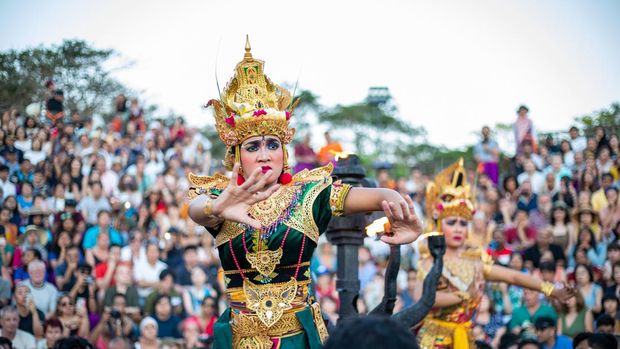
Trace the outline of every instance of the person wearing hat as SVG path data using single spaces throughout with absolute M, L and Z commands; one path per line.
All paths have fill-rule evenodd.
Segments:
M 594 210 L 592 206 L 588 205 L 581 205 L 577 211 L 575 212 L 573 217 L 580 230 L 582 227 L 586 227 L 590 228 L 599 242 L 600 237 L 601 229 L 598 220 L 598 211 Z
M 538 339 L 543 345 L 545 349 L 572 349 L 572 340 L 568 337 L 562 335 L 558 335 L 557 332 L 556 319 L 549 317 L 540 317 L 535 321 L 534 325 Z
M 135 345 L 135 349 L 160 349 L 160 342 L 157 336 L 158 330 L 158 326 L 157 322 L 153 317 L 147 316 L 140 323 L 140 336 L 137 343 Z
M 46 247 L 48 240 L 48 232 L 45 230 L 35 225 L 28 225 L 24 230 L 24 232 L 17 238 L 17 242 L 23 252 L 29 249 L 35 249 L 40 252 L 43 260 L 47 260 L 47 251 Z

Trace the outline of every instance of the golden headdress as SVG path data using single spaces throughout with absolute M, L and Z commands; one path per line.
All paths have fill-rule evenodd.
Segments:
M 438 222 L 445 217 L 456 216 L 465 218 L 471 221 L 474 211 L 474 205 L 472 204 L 470 187 L 466 180 L 466 176 L 462 158 L 445 169 L 436 176 L 433 182 L 428 184 L 426 192 L 426 208 L 428 219 L 427 229 L 440 231 L 441 228 Z
M 235 152 L 238 156 L 238 146 L 246 139 L 254 136 L 273 135 L 278 137 L 284 144 L 288 144 L 292 140 L 295 130 L 294 128 L 289 128 L 289 121 L 297 102 L 292 104 L 292 97 L 287 90 L 272 82 L 264 73 L 264 61 L 252 58 L 250 43 L 247 37 L 244 59 L 236 65 L 235 74 L 224 90 L 220 100 L 211 100 L 208 104 L 214 106 L 214 115 L 218 132 L 221 139 L 227 146 L 229 150 L 225 165 L 231 169 L 233 162 L 231 148 L 236 147 Z

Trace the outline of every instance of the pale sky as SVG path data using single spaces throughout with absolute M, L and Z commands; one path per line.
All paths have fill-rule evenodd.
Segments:
M 347 104 L 364 100 L 369 86 L 388 86 L 403 116 L 414 125 L 426 127 L 430 142 L 456 147 L 475 142 L 481 125 L 512 122 L 518 104 L 527 103 L 537 127 L 543 131 L 567 129 L 574 117 L 606 107 L 620 98 L 620 1 L 514 0 L 492 1 L 287 1 L 51 1 L 47 0 L 29 1 L 5 0 L 0 3 L 0 49 L 21 48 L 37 45 L 58 43 L 67 38 L 84 39 L 100 48 L 113 48 L 135 64 L 131 69 L 118 73 L 117 77 L 132 88 L 141 91 L 147 100 L 185 115 L 190 123 L 200 126 L 212 121 L 211 112 L 201 110 L 200 105 L 217 96 L 214 74 L 216 63 L 220 83 L 225 84 L 232 75 L 235 64 L 242 59 L 246 33 L 250 35 L 254 57 L 266 61 L 265 72 L 275 82 L 294 82 L 299 75 L 299 86 L 318 94 L 323 105 Z

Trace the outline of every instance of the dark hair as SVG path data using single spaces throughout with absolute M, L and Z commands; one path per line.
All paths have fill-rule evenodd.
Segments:
M 541 272 L 545 271 L 554 272 L 556 271 L 556 264 L 555 262 L 547 261 L 545 262 L 541 262 L 539 265 L 539 269 Z
M 171 305 L 171 299 L 169 295 L 163 294 L 161 294 L 156 297 L 154 303 L 152 304 L 157 305 L 162 299 L 166 298 Z
M 535 339 L 529 338 L 528 338 L 520 341 L 518 345 L 518 349 L 522 349 L 523 348 L 527 345 L 534 345 L 538 347 L 539 349 L 543 349 L 544 348 L 542 344 Z
M 609 315 L 604 313 L 598 317 L 597 318 L 595 322 L 596 322 L 596 324 L 597 328 L 603 326 L 612 326 L 612 328 L 615 324 L 615 320 Z
M 169 276 L 172 277 L 174 283 L 175 280 L 175 276 L 173 272 L 169 269 L 165 269 L 161 271 L 159 275 L 159 280 L 161 281 L 165 279 L 165 278 Z
M 184 253 L 189 252 L 187 251 L 192 251 L 197 252 L 197 250 L 198 250 L 196 245 L 189 245 L 184 248 Z
M 517 189 L 519 186 L 519 184 L 516 177 L 513 175 L 509 175 L 505 177 L 504 178 L 502 182 L 502 187 L 504 192 L 507 192 L 507 185 L 508 181 L 513 180 L 515 183 Z
M 590 332 L 584 332 L 577 334 L 573 339 L 573 349 L 577 347 L 579 344 L 585 340 L 586 342 L 592 335 L 592 333 Z
M 582 226 L 581 228 L 580 226 L 577 236 L 577 242 L 576 240 L 575 246 L 580 246 L 582 242 L 580 236 L 583 231 L 587 231 L 587 232 L 590 237 L 590 241 L 592 245 L 596 244 L 596 241 L 594 233 L 591 228 L 586 226 Z M 573 256 L 575 256 L 578 250 L 576 247 L 574 253 L 573 251 Z
M 557 222 L 554 216 L 554 212 L 557 210 L 561 210 L 565 213 L 564 224 L 567 225 L 570 223 L 570 212 L 569 212 L 567 207 L 560 204 L 556 204 L 558 201 L 555 202 L 556 206 L 552 206 L 551 214 L 549 218 L 550 220 L 550 224 L 551 226 L 555 226 Z
M 85 339 L 81 337 L 77 336 L 73 336 L 69 337 L 61 338 L 57 340 L 52 349 L 94 349 L 96 348 Z
M 517 334 L 510 332 L 506 332 L 500 339 L 500 341 L 498 347 L 500 349 L 506 349 L 518 343 L 520 338 Z
M 0 348 L 7 349 L 12 349 L 13 347 L 12 341 L 6 337 L 0 336 Z
M 126 303 L 127 301 L 127 296 L 125 294 L 121 293 L 117 293 L 112 297 L 112 301 L 117 298 L 121 298 L 125 300 Z
M 42 261 L 42 256 L 41 252 L 37 249 L 33 248 L 28 248 L 25 252 L 31 251 L 34 254 L 35 258 Z
M 575 275 L 576 276 L 577 269 L 580 267 L 581 267 L 585 268 L 588 273 L 590 281 L 590 282 L 594 282 L 594 275 L 592 269 L 588 265 L 582 264 L 577 264 L 574 269 Z
M 202 302 L 200 303 L 204 305 L 207 301 L 211 300 L 214 304 L 213 307 L 216 314 L 219 314 L 219 304 L 217 298 L 216 298 L 212 296 L 208 296 L 208 297 L 203 298 Z
M 407 348 L 418 349 L 416 338 L 402 325 L 387 317 L 369 316 L 364 317 L 357 317 L 350 319 L 342 319 L 339 325 L 330 336 L 323 349 L 348 348 L 398 348 L 403 349 Z
M 529 108 L 525 105 L 523 104 L 519 106 L 517 110 L 517 113 L 521 112 L 522 110 L 526 110 L 524 111 L 529 112 Z
M 602 349 L 617 348 L 618 342 L 615 336 L 611 334 L 601 333 L 595 333 L 588 337 L 588 343 L 591 349 Z
M 46 332 L 48 328 L 52 327 L 53 328 L 60 328 L 61 331 L 65 330 L 61 321 L 54 317 L 53 317 L 46 320 L 45 321 L 43 326 L 44 330 L 44 334 Z

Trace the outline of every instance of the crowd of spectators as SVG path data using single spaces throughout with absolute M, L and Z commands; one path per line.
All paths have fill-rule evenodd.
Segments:
M 4 111 L 0 120 L 0 258 L 2 264 L 0 284 L 0 336 L 10 339 L 14 348 L 51 348 L 61 338 L 83 338 L 97 348 L 196 348 L 208 346 L 215 321 L 227 305 L 213 237 L 188 217 L 187 173 L 213 174 L 219 161 L 211 159 L 209 141 L 179 118 L 169 123 L 147 120 L 138 101 L 119 96 L 114 102 L 115 112 L 107 124 L 97 124 L 92 118 L 62 111 L 62 94 L 48 85 L 56 110 L 53 115 L 26 115 L 17 109 Z M 582 332 L 619 332 L 618 310 L 620 291 L 620 208 L 618 204 L 618 171 L 620 167 L 618 135 L 599 127 L 589 138 L 572 129 L 567 140 L 538 142 L 526 109 L 525 120 L 515 122 L 515 137 L 521 141 L 507 171 L 498 165 L 500 154 L 488 128 L 483 129 L 483 140 L 475 149 L 479 173 L 475 197 L 478 209 L 471 226 L 470 243 L 484 244 L 497 263 L 536 275 L 548 281 L 573 283 L 579 295 L 566 305 L 552 304 L 535 293 L 512 286 L 490 283 L 475 318 L 474 332 L 480 342 L 496 347 L 511 334 L 545 341 L 547 328 L 567 337 L 585 338 Z M 362 287 L 357 309 L 363 314 L 377 305 L 383 296 L 383 273 L 390 248 L 369 238 L 359 252 L 359 275 Z M 311 265 L 316 295 L 327 318 L 337 323 L 339 302 L 335 282 L 337 260 L 334 247 L 322 237 Z M 379 186 L 390 186 L 415 199 L 417 214 L 423 219 L 424 191 L 430 175 L 413 168 L 410 178 L 391 179 L 389 171 L 379 171 L 376 180 Z M 294 148 L 299 170 L 334 161 L 334 152 L 342 151 L 340 144 L 325 133 L 326 146 L 315 155 L 308 136 Z M 416 278 L 417 245 L 403 247 L 405 259 L 399 278 L 399 295 L 395 311 L 412 304 Z

